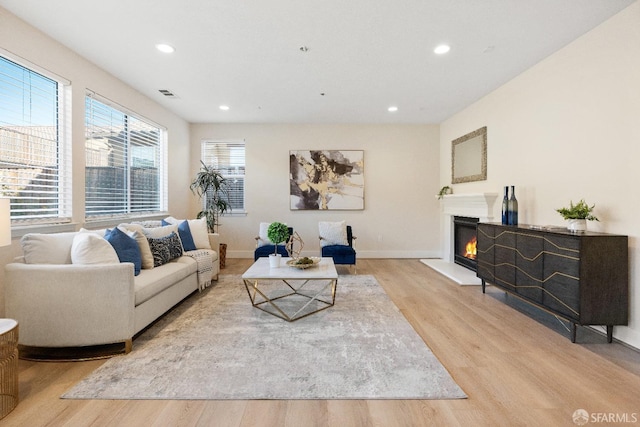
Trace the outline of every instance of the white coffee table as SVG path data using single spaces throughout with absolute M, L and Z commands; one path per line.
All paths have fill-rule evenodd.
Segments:
M 332 258 L 322 258 L 316 266 L 304 269 L 292 267 L 285 264 L 292 258 L 283 257 L 279 267 L 270 268 L 268 257 L 261 257 L 241 276 L 253 306 L 275 316 L 291 322 L 297 320 L 326 309 L 334 305 L 338 275 Z

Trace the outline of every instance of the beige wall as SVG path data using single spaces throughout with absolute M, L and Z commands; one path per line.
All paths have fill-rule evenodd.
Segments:
M 169 145 L 168 153 L 171 164 L 169 172 L 169 211 L 178 217 L 187 216 L 189 212 L 190 195 L 183 190 L 190 183 L 189 168 L 189 128 L 188 123 L 96 66 L 27 24 L 0 7 L 0 48 L 16 56 L 71 82 L 71 106 L 72 115 L 70 124 L 73 148 L 73 221 L 76 228 L 84 225 L 84 110 L 85 92 L 87 88 L 167 128 Z M 4 266 L 20 253 L 19 238 L 15 237 L 11 247 L 0 248 L 0 316 L 4 311 Z
M 305 242 L 304 252 L 311 255 L 319 254 L 317 223 L 322 220 L 345 220 L 354 227 L 358 257 L 439 257 L 438 216 L 439 206 L 434 196 L 438 191 L 439 131 L 436 125 L 270 125 L 248 124 L 231 125 L 193 124 L 191 130 L 192 174 L 198 169 L 200 146 L 202 139 L 225 140 L 246 140 L 246 201 L 247 215 L 242 217 L 223 217 L 220 231 L 223 241 L 227 242 L 229 257 L 252 257 L 259 223 L 276 221 L 285 222 L 295 228 Z M 365 175 L 365 209 L 358 211 L 292 211 L 289 207 L 288 151 L 301 149 L 364 149 Z M 196 199 L 193 210 L 198 209 Z
M 554 210 L 582 198 L 596 206 L 595 212 L 602 222 L 589 222 L 589 228 L 596 231 L 629 235 L 631 311 L 629 327 L 615 327 L 615 337 L 640 348 L 640 253 L 638 249 L 640 233 L 637 214 L 640 209 L 640 199 L 636 187 L 639 178 L 638 165 L 640 155 L 640 3 L 635 3 L 614 17 L 458 114 L 441 124 L 440 181 L 442 185 L 450 183 L 450 145 L 452 140 L 482 126 L 488 127 L 488 180 L 481 182 L 454 185 L 454 193 L 461 193 L 485 191 L 502 193 L 503 185 L 515 185 L 519 203 L 520 223 L 564 225 L 564 221 Z

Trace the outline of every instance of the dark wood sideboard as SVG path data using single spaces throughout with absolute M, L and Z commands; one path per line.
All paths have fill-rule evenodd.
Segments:
M 497 223 L 479 223 L 477 229 L 477 275 L 482 281 L 483 294 L 487 282 L 572 323 L 571 340 L 576 341 L 576 325 L 606 325 L 608 342 L 612 341 L 613 325 L 628 325 L 629 289 L 628 236 L 589 232 L 572 233 L 563 229 L 539 229 L 526 225 L 508 226 Z

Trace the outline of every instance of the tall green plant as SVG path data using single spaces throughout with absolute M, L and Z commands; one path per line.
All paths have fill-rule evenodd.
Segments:
M 205 217 L 209 231 L 214 234 L 219 226 L 219 216 L 223 214 L 230 209 L 229 194 L 230 185 L 225 177 L 218 171 L 201 161 L 202 166 L 190 186 L 191 191 L 202 199 L 204 197 L 205 204 L 203 210 L 197 214 L 197 218 Z

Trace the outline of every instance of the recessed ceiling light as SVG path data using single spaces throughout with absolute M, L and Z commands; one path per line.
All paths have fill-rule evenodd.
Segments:
M 157 44 L 156 47 L 158 50 L 164 53 L 172 53 L 176 50 L 175 49 L 174 47 L 167 44 Z
M 444 54 L 450 51 L 450 46 L 443 44 L 438 46 L 434 49 L 434 53 L 439 54 Z
M 230 107 L 226 105 L 220 105 L 219 108 L 220 110 L 227 111 L 231 108 Z
M 388 109 L 389 112 L 394 112 L 398 111 L 398 107 L 396 106 L 390 106 Z

